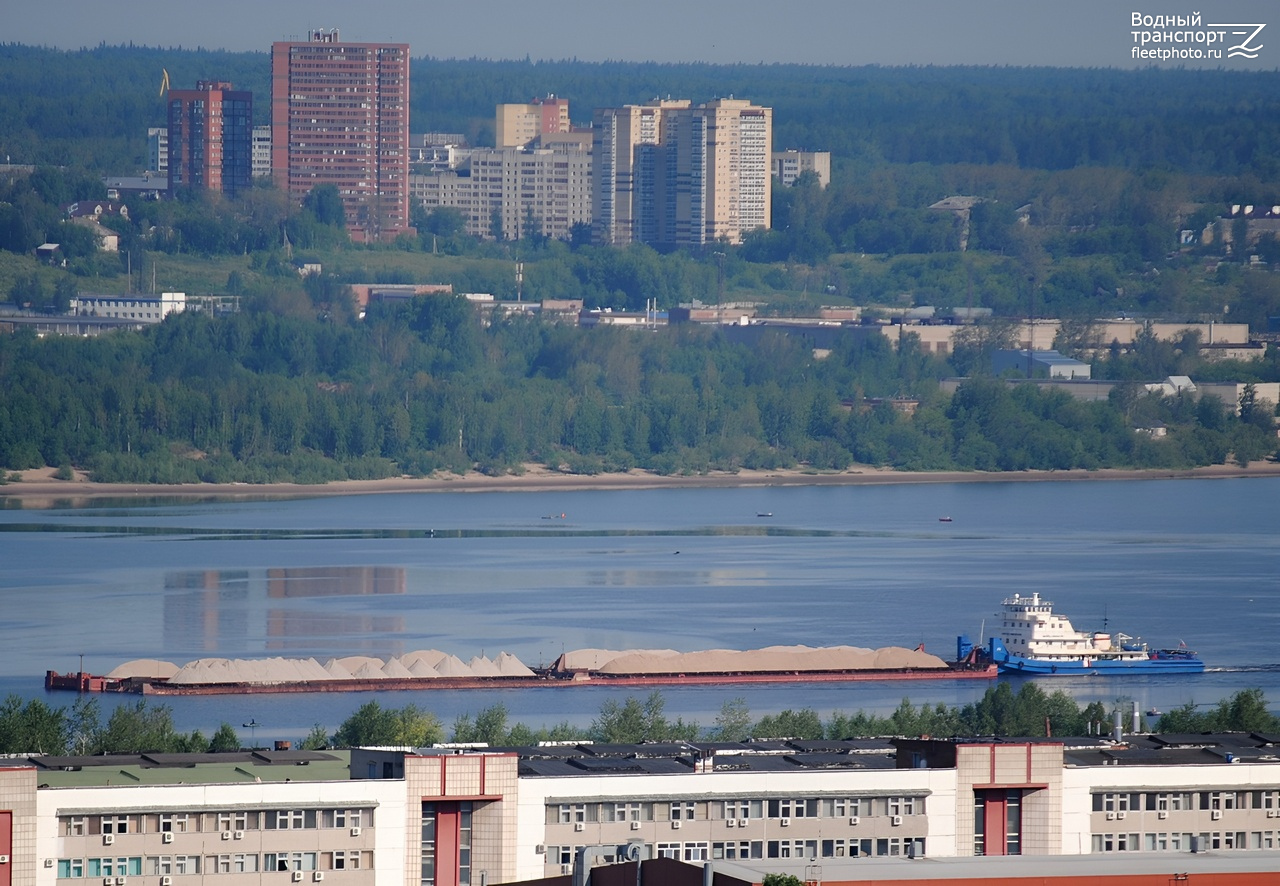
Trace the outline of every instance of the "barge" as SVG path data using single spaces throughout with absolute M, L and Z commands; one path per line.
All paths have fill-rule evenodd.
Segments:
M 313 659 L 226 660 L 205 658 L 181 667 L 162 661 L 128 662 L 106 675 L 46 671 L 45 689 L 166 696 L 413 690 L 461 690 L 601 686 L 649 687 L 754 684 L 829 683 L 887 680 L 989 679 L 996 677 L 997 666 L 960 637 L 958 660 L 947 662 L 918 648 L 888 647 L 874 650 L 851 647 L 771 647 L 759 650 L 680 653 L 670 650 L 580 650 L 563 654 L 549 667 L 527 667 L 505 652 L 494 662 L 479 656 L 467 663 L 433 649 L 385 660 L 365 657 L 330 660 L 323 665 Z

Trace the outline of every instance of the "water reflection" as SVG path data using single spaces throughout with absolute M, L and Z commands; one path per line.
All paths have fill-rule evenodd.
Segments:
M 397 614 L 365 615 L 346 610 L 338 612 L 299 604 L 309 600 L 405 596 L 407 584 L 405 568 L 392 566 L 324 566 L 257 569 L 173 571 L 164 575 L 163 630 L 166 648 L 187 648 L 199 653 L 236 654 L 257 650 L 282 651 L 328 646 L 337 639 L 343 649 L 374 650 L 384 653 L 400 650 L 403 644 L 388 639 L 405 632 L 405 619 Z

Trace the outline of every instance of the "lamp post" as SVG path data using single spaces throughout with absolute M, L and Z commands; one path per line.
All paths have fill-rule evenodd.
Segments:
M 251 749 L 256 749 L 256 728 L 260 725 L 256 723 L 256 719 L 252 719 L 248 722 L 244 723 L 242 727 L 251 729 Z

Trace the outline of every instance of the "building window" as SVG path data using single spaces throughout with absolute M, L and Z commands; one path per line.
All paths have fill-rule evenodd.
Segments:
M 823 816 L 828 817 L 844 818 L 866 814 L 869 810 L 863 810 L 863 800 L 856 798 L 837 798 L 823 801 Z
M 57 864 L 57 877 L 60 879 L 77 878 L 83 878 L 85 875 L 83 859 L 75 858 L 77 859 L 60 859 Z
M 142 856 L 135 857 L 97 858 L 88 859 L 87 873 L 89 877 L 103 877 L 114 876 L 118 877 L 141 876 L 142 870 Z
M 283 830 L 292 829 L 315 828 L 316 824 L 315 810 L 276 810 L 272 813 L 268 813 L 267 821 L 268 829 L 278 829 Z M 226 828 L 233 831 L 235 828 Z
M 67 836 L 84 836 L 86 833 L 86 816 L 73 816 L 65 819 L 65 829 L 64 834 Z
M 817 840 L 770 840 L 767 845 L 767 858 L 817 858 Z
M 470 886 L 471 881 L 473 802 L 465 801 L 458 804 L 459 819 L 458 858 L 459 869 L 457 882 L 458 886 Z
M 1093 795 L 1093 811 L 1112 812 L 1136 810 L 1141 808 L 1140 794 L 1120 793 L 1102 793 Z
M 356 850 L 349 851 L 335 851 L 331 853 L 326 853 L 329 870 L 356 870 L 361 869 L 361 852 Z
M 670 803 L 670 819 L 674 821 L 677 820 L 693 820 L 695 817 L 695 810 L 696 806 L 695 802 L 689 801 L 678 801 Z
M 712 842 L 711 847 L 711 858 L 715 860 L 756 859 L 763 857 L 763 841 L 728 841 L 724 842 Z
M 314 852 L 293 852 L 289 853 L 267 853 L 264 857 L 264 871 L 313 871 L 317 869 L 317 862 L 318 854 Z M 178 856 L 175 860 L 175 866 L 178 859 L 183 858 Z M 175 873 L 182 873 L 182 871 L 175 871 Z
M 656 843 L 655 857 L 669 858 L 679 860 L 682 847 L 680 843 Z
M 158 817 L 158 828 L 160 832 L 165 833 L 173 832 L 180 833 L 186 833 L 189 829 L 190 824 L 189 815 L 185 814 L 160 814 Z
M 818 801 L 814 799 L 783 799 L 779 800 L 769 800 L 769 818 L 793 818 L 816 817 L 818 813 Z
M 1022 791 L 1016 789 L 1008 791 L 1006 799 L 1006 842 L 1005 855 L 1022 855 L 1021 830 L 1022 818 L 1021 807 Z
M 707 861 L 709 857 L 709 847 L 707 842 L 688 842 L 683 845 L 683 849 L 682 860 L 686 862 L 700 862 Z
M 889 797 L 886 801 L 886 806 L 887 814 L 892 816 L 905 815 L 914 815 L 916 812 L 916 798 L 912 797 Z
M 558 812 L 558 822 L 562 824 L 584 822 L 586 821 L 586 808 L 585 804 L 560 804 Z
M 651 804 L 634 803 L 623 803 L 605 804 L 603 811 L 605 821 L 625 822 L 652 820 L 652 809 Z
M 129 820 L 128 816 L 120 815 L 122 816 L 101 816 L 101 834 L 125 834 L 129 832 Z
M 423 803 L 422 810 L 422 820 L 420 846 L 421 870 L 421 886 L 434 886 L 436 879 L 435 865 L 436 861 L 437 831 L 437 808 L 435 803 Z

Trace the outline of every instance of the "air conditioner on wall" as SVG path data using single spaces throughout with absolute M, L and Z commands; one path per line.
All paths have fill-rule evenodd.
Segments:
M 10 859 L 8 854 L 0 854 L 0 864 L 8 864 Z
M 238 830 L 233 832 L 233 839 L 238 840 L 242 840 L 244 837 L 244 830 Z
M 630 830 L 639 830 L 642 824 L 638 821 L 631 821 L 630 824 Z
M 103 845 L 113 845 L 115 840 L 114 834 L 103 834 Z
M 1277 810 L 1273 809 L 1269 809 L 1271 810 L 1267 810 L 1267 818 L 1273 818 L 1277 817 Z
M 742 828 L 743 827 L 747 827 L 749 823 L 749 819 L 741 818 L 743 819 L 738 819 L 738 827 Z
M 851 816 L 849 819 L 849 823 L 851 826 L 855 826 L 859 824 L 860 820 L 859 816 Z
M 574 830 L 577 832 L 582 832 L 585 828 L 585 824 L 582 822 L 574 822 Z
M 301 882 L 303 879 L 303 871 L 294 871 L 291 878 L 293 882 Z
M 351 827 L 350 833 L 352 837 L 359 837 L 361 834 L 361 829 L 359 826 Z
M 1115 820 L 1115 812 L 1106 812 L 1106 820 L 1111 821 Z
M 1116 814 L 1116 820 L 1125 820 L 1126 816 L 1126 811 L 1118 811 Z
M 1211 811 L 1211 820 L 1220 820 L 1222 817 L 1222 812 L 1219 808 Z
M 672 829 L 679 829 L 683 826 L 681 820 L 672 820 L 671 825 Z
M 162 876 L 160 882 L 161 886 L 172 886 L 173 882 L 173 878 L 170 876 Z
M 174 832 L 164 832 L 162 835 L 162 842 L 166 844 L 170 844 L 174 842 Z
M 313 881 L 322 881 L 324 878 L 324 872 L 320 871 L 315 871 L 313 875 Z
M 894 826 L 900 826 L 903 821 L 903 817 L 900 815 L 894 815 L 891 819 L 891 824 Z
M 229 831 L 225 831 L 221 833 L 221 839 L 224 841 L 229 841 L 232 837 L 232 833 Z
M 51 858 L 46 858 L 44 861 L 44 868 L 53 868 L 55 864 L 55 860 Z
M 1158 819 L 1163 820 L 1168 818 L 1168 810 L 1159 810 L 1157 814 Z

